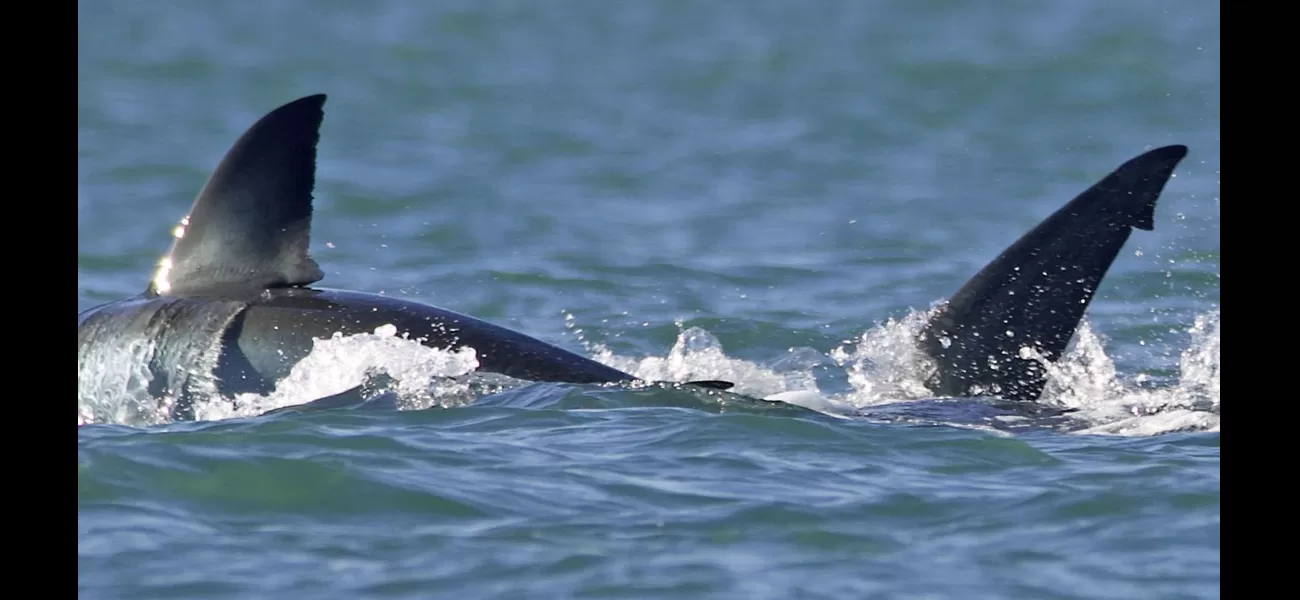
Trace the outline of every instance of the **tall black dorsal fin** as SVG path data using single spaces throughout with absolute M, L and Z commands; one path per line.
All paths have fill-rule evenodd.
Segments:
M 1062 356 L 1105 274 L 1134 229 L 1153 230 L 1155 205 L 1174 169 L 1187 153 L 1186 146 L 1172 145 L 1151 150 L 1128 161 L 1031 229 L 967 282 L 932 317 L 922 335 L 921 344 L 938 365 L 928 387 L 940 396 L 984 395 L 1011 400 L 1035 400 L 1041 395 L 1047 379 L 1042 364 L 1020 352 L 1027 347 L 1053 363 Z
M 219 290 L 240 289 L 260 289 L 308 285 L 322 279 L 324 274 L 308 252 L 317 144 L 326 96 L 322 94 L 302 98 L 271 111 L 247 130 L 228 151 L 195 200 L 190 211 L 173 232 L 177 238 L 168 254 L 163 257 L 145 294 L 183 296 Z

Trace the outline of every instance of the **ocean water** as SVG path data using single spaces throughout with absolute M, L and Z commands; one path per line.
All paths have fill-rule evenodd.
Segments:
M 1218 3 L 656 1 L 149 2 L 79 2 L 78 311 L 140 292 L 197 191 L 233 140 L 266 111 L 306 94 L 329 93 L 319 152 L 312 251 L 331 287 L 381 292 L 473 314 L 654 380 L 729 379 L 740 395 L 675 388 L 575 386 L 472 377 L 473 355 L 427 349 L 385 331 L 323 341 L 272 395 L 207 399 L 194 422 L 170 422 L 160 410 L 123 399 L 130 371 L 124 357 L 105 357 L 97 381 L 78 386 L 78 576 L 83 598 L 1216 598 L 1220 577 L 1220 19 Z M 1032 414 L 973 399 L 929 399 L 910 340 L 924 314 L 1030 227 L 1125 160 L 1147 149 L 1175 142 L 1191 148 L 1159 202 L 1154 232 L 1136 231 L 1112 268 L 1041 404 L 1072 411 Z M 261 414 L 350 388 L 379 372 L 391 379 L 401 410 Z

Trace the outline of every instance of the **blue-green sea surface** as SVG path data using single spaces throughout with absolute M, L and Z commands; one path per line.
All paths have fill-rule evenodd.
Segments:
M 388 331 L 322 341 L 273 393 L 202 400 L 195 421 L 171 422 L 164 407 L 130 399 L 141 373 L 124 356 L 107 356 L 78 391 L 78 576 L 82 598 L 781 598 L 1218 598 L 1220 577 L 1220 16 L 1218 2 L 789 2 L 777 0 L 339 2 L 334 0 L 212 3 L 79 1 L 78 311 L 142 291 L 176 224 L 229 145 L 265 111 L 307 94 L 329 93 L 319 150 L 312 248 L 330 287 L 380 292 L 472 314 L 656 381 L 728 379 L 738 394 L 675 388 L 574 386 L 470 376 L 474 354 L 429 350 Z M 926 312 L 1029 228 L 1128 158 L 1166 143 L 1190 146 L 1157 207 L 1155 231 L 1136 231 L 1103 283 L 1069 355 L 1054 370 L 1041 415 L 974 399 L 930 399 L 922 388 L 923 366 L 910 342 Z M 263 413 L 333 394 L 382 375 L 401 409 Z

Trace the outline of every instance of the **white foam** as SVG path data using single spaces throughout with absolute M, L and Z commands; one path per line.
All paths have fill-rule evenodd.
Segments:
M 594 359 L 647 380 L 681 382 L 716 378 L 736 383 L 735 393 L 801 406 L 835 416 L 853 415 L 871 407 L 931 397 L 923 384 L 934 367 L 913 341 L 926 320 L 927 311 L 915 311 L 903 319 L 887 321 L 825 354 L 806 348 L 790 348 L 786 355 L 766 365 L 729 356 L 715 335 L 699 327 L 683 328 L 672 348 L 663 356 L 630 357 L 617 355 L 601 345 L 586 344 Z M 1119 377 L 1101 339 L 1085 321 L 1062 361 L 1049 367 L 1049 381 L 1041 403 L 1075 409 L 1074 415 L 1083 425 L 1079 433 L 1130 435 L 1146 435 L 1185 430 L 1218 431 L 1220 398 L 1220 315 L 1218 309 L 1197 317 L 1190 331 L 1190 343 L 1179 360 L 1180 378 L 1178 385 L 1149 390 Z M 395 327 L 385 325 L 372 333 L 318 340 L 311 352 L 270 395 L 243 394 L 232 398 L 214 397 L 195 405 L 197 419 L 212 420 L 255 415 L 273 409 L 305 403 L 361 385 L 369 373 L 382 371 L 394 379 L 405 408 L 460 405 L 474 400 L 478 392 L 462 380 L 448 380 L 472 373 L 478 366 L 473 349 L 450 352 L 429 348 L 397 335 Z M 157 423 L 167 413 L 163 404 L 95 402 L 98 393 L 106 389 L 135 389 L 147 384 L 143 373 L 105 369 L 104 381 L 79 391 L 79 423 L 108 422 L 138 425 Z M 813 373 L 816 366 L 834 363 L 843 369 L 850 390 L 833 395 L 821 392 Z M 570 315 L 566 324 L 582 337 Z M 135 348 L 134 352 L 148 354 L 148 348 Z
M 463 390 L 463 384 L 436 388 L 430 387 L 431 379 L 465 375 L 477 369 L 476 353 L 471 347 L 452 352 L 425 347 L 417 341 L 398 336 L 396 326 L 386 325 L 375 329 L 373 333 L 344 336 L 338 333 L 328 339 L 314 340 L 313 350 L 291 370 L 270 395 L 240 394 L 233 398 L 217 397 L 195 405 L 195 413 L 198 420 L 212 420 L 255 415 L 274 409 L 301 404 L 345 391 L 362 384 L 370 373 L 385 373 L 396 381 L 396 390 L 402 398 L 418 398 L 441 392 L 447 396 Z
M 1045 363 L 1049 380 L 1039 403 L 1075 410 L 1072 417 L 1086 424 L 1078 433 L 1108 433 L 1126 435 L 1145 435 L 1193 429 L 1217 431 L 1219 426 L 1220 380 L 1220 313 L 1217 309 L 1197 317 L 1191 330 L 1191 344 L 1181 355 L 1179 384 L 1158 390 L 1139 387 L 1141 376 L 1128 383 L 1121 379 L 1100 338 L 1085 319 L 1068 350 L 1058 363 Z M 864 333 L 852 351 L 842 346 L 831 355 L 848 370 L 855 391 L 845 399 L 859 408 L 927 397 L 923 383 L 933 368 L 912 342 L 926 321 L 928 314 L 916 311 L 901 321 L 892 321 Z

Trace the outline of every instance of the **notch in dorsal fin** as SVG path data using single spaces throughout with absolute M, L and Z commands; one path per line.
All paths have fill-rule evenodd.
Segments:
M 982 395 L 1011 400 L 1037 400 L 1046 384 L 1046 370 L 1032 357 L 1034 352 L 1053 363 L 1059 359 L 1072 339 L 1100 283 L 1134 228 L 1150 231 L 1154 226 L 1154 209 L 1159 196 L 1188 149 L 1180 144 L 1154 149 L 1129 160 L 1037 225 L 976 274 L 935 313 L 922 333 L 921 345 L 936 362 L 937 370 L 927 387 L 940 396 Z
M 322 279 L 324 274 L 308 252 L 317 145 L 326 95 L 308 96 L 276 108 L 250 127 L 230 148 L 197 197 L 189 213 L 175 229 L 176 242 L 161 261 L 145 295 L 184 296 L 229 289 L 250 290 L 308 285 Z

